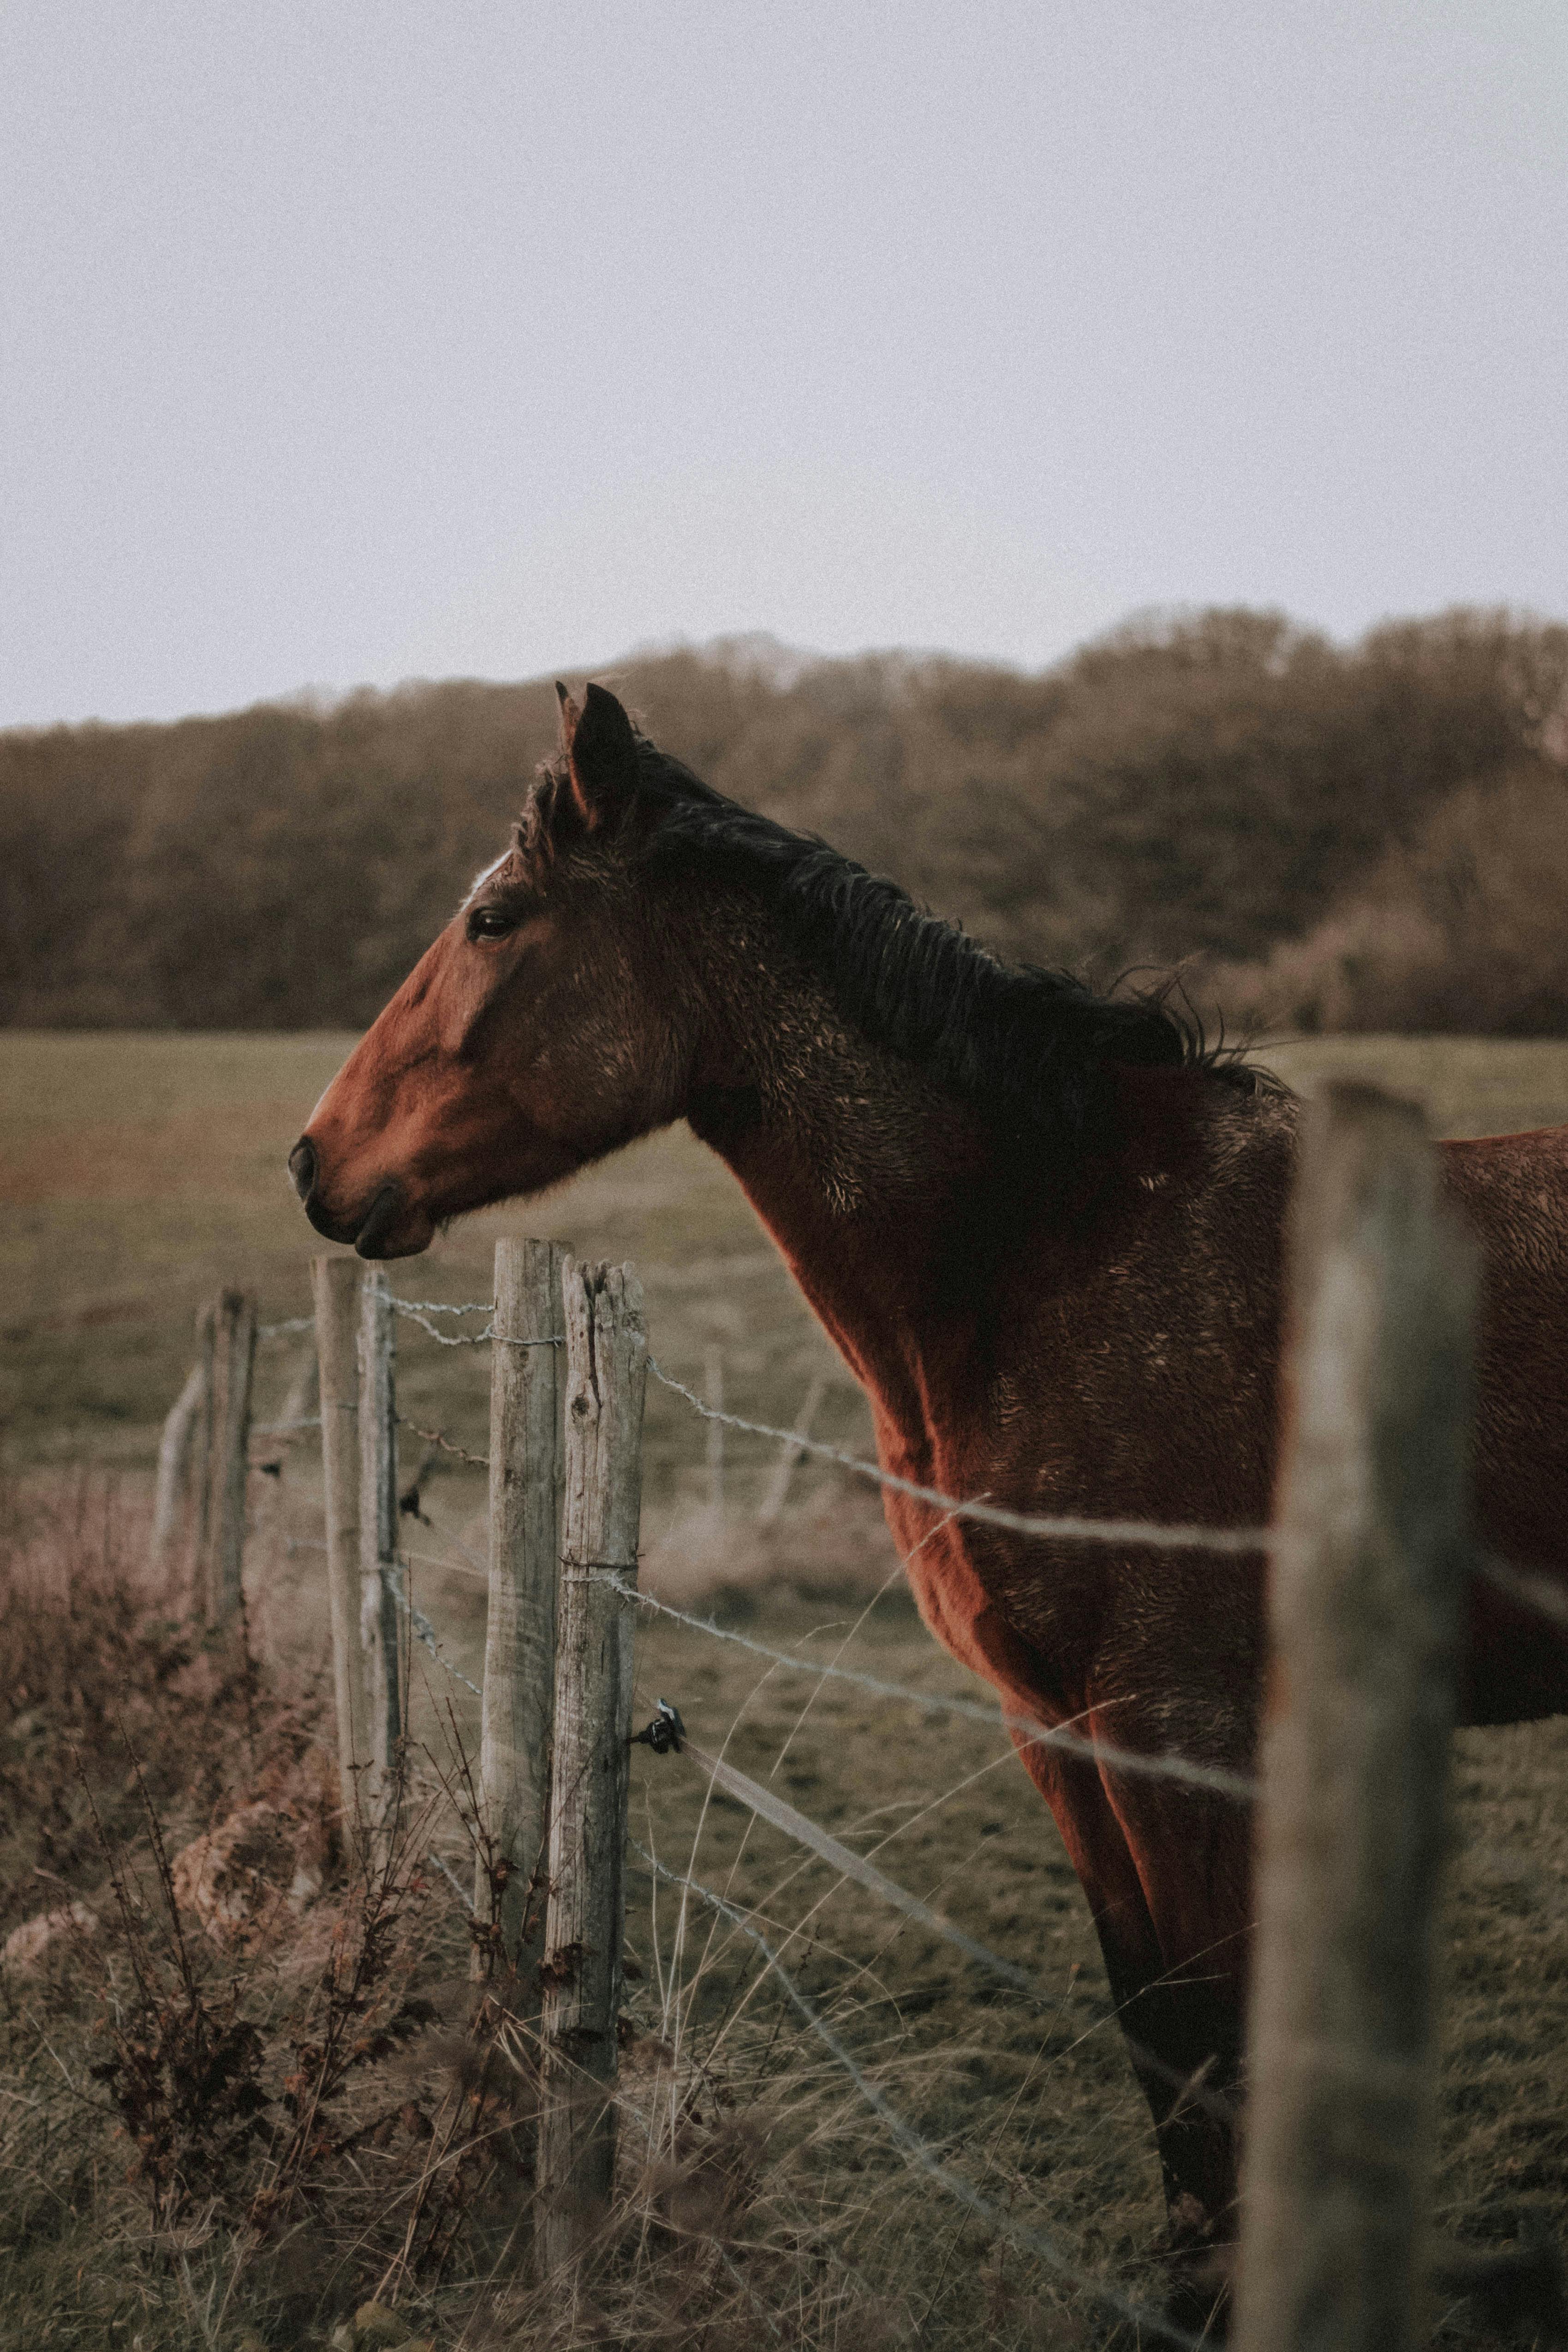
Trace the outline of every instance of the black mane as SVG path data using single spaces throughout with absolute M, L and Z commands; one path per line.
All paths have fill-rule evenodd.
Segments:
M 871 873 L 817 837 L 800 835 L 724 797 L 676 760 L 639 737 L 637 807 L 646 857 L 657 866 L 699 865 L 755 892 L 776 912 L 788 937 L 821 978 L 846 1023 L 921 1067 L 996 1125 L 1044 1148 L 1049 1158 L 1092 1136 L 1108 1092 L 1106 1076 L 1118 1065 L 1207 1069 L 1251 1092 L 1263 1079 L 1232 1047 L 1208 1042 L 1198 1018 L 1172 1002 L 1172 988 L 1101 994 L 1070 972 L 1002 962 L 954 925 L 920 908 L 899 885 Z

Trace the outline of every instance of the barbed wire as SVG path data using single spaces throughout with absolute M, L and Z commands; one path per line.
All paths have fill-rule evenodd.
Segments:
M 313 1313 L 267 1325 L 258 1325 L 256 1335 L 258 1342 L 308 1330 L 314 1331 L 316 1319 Z
M 708 1405 L 683 1383 L 665 1373 L 650 1352 L 646 1360 L 649 1370 L 664 1386 L 681 1396 L 703 1419 L 800 1448 L 882 1486 L 947 1511 L 952 1516 L 995 1526 L 1011 1532 L 1051 1539 L 1249 1555 L 1269 1549 L 1274 1538 L 1269 1528 L 1216 1528 L 1130 1519 L 1103 1519 L 1067 1515 L 1027 1515 L 978 1500 L 963 1500 L 905 1478 L 806 1433 L 753 1422 Z
M 497 1303 L 494 1299 L 479 1302 L 455 1303 L 404 1299 L 399 1295 L 392 1294 L 392 1305 L 407 1313 L 461 1315 L 477 1313 L 493 1316 Z
M 486 1313 L 493 1318 L 497 1302 L 473 1302 L 462 1305 L 448 1305 L 438 1302 L 407 1300 L 395 1294 L 389 1294 L 393 1310 L 419 1325 L 430 1337 L 444 1347 L 476 1347 L 494 1343 L 519 1349 L 565 1345 L 564 1334 L 535 1339 L 519 1339 L 497 1332 L 492 1319 L 481 1332 L 447 1335 L 428 1320 L 430 1314 L 453 1314 Z
M 960 1697 L 923 1692 L 835 1663 L 806 1661 L 708 1620 L 699 1619 L 629 1583 L 613 1569 L 603 1569 L 600 1574 L 622 1597 L 716 1639 L 736 1644 L 789 1670 L 845 1682 L 879 1696 L 908 1703 L 932 1713 L 945 1712 L 1025 1735 L 1027 1744 L 1054 1747 L 1128 1774 L 1172 1779 L 1240 1801 L 1254 1801 L 1261 1791 L 1254 1779 L 1168 1753 L 1153 1755 L 1085 1738 L 1064 1728 L 1043 1726 L 1036 1719 Z
M 321 1426 L 321 1417 L 319 1413 L 274 1423 L 252 1423 L 249 1426 L 249 1434 L 253 1436 L 279 1435 Z
M 410 1601 L 395 1570 L 407 1568 L 407 1561 L 400 1557 L 392 1563 L 382 1562 L 383 1574 L 397 1604 L 404 1612 L 413 1632 L 449 1675 L 483 1701 L 483 1690 L 444 1655 L 435 1630 L 427 1616 Z
M 750 1779 L 723 1757 L 714 1757 L 683 1735 L 670 1748 L 709 1775 L 711 1780 L 849 1879 L 936 1936 L 1043 2009 L 1059 2011 L 1062 1999 L 1030 1973 L 967 1933 L 879 1869 L 869 1858 L 848 1847 L 769 1788 Z M 1206 2088 L 1202 2072 L 1172 2067 L 1124 2027 L 1124 2040 L 1139 2065 L 1184 2095 L 1182 2104 L 1189 2103 L 1233 2126 L 1238 2119 L 1234 2102 Z
M 1213 2352 L 1212 2342 L 1197 2337 L 1151 2307 L 1135 2303 L 1113 2284 L 1082 2270 L 1042 2231 L 1017 2220 L 946 2163 L 871 2080 L 810 2000 L 794 1981 L 768 1938 L 734 1905 L 695 1880 L 674 1874 L 633 1836 L 628 1842 L 657 1878 L 688 1892 L 724 1918 L 756 1946 L 800 2015 L 841 2069 L 907 2158 L 986 2224 L 1127 2322 L 1151 2333 L 1155 2341 L 1180 2347 L 1180 2352 Z
M 465 1333 L 447 1334 L 440 1330 L 419 1307 L 393 1296 L 390 1301 L 395 1312 L 418 1325 L 441 1346 L 451 1348 L 476 1347 L 486 1344 L 494 1336 L 493 1326 L 477 1334 Z
M 443 1452 L 452 1454 L 470 1465 L 489 1469 L 490 1456 L 475 1454 L 446 1436 L 444 1433 L 415 1423 L 399 1413 L 396 1417 L 399 1426 L 406 1429 Z

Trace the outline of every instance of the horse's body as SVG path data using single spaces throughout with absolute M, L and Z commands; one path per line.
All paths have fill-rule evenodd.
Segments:
M 512 856 L 489 872 L 332 1083 L 290 1164 L 318 1228 L 378 1256 L 424 1247 L 438 1219 L 540 1186 L 679 1115 L 728 1162 L 873 1403 L 883 1467 L 919 1485 L 1034 1511 L 1234 1528 L 1267 1520 L 1274 1468 L 1282 1226 L 1294 1153 L 1295 1101 L 1244 1067 L 1205 1055 L 1158 1006 L 1106 1003 L 1058 980 L 1009 974 L 844 862 L 742 814 L 632 737 L 619 705 L 593 688 L 582 719 L 566 703 L 567 757 L 534 793 Z M 1104 1741 L 1249 1772 L 1254 1760 L 1265 1633 L 1260 1557 L 1040 1542 L 956 1518 L 889 1490 L 887 1510 L 927 1625 L 1017 1711 Z M 1176 2224 L 1192 2237 L 1221 2226 L 1235 2187 L 1226 2089 L 1238 2078 L 1249 1926 L 1250 1815 L 1233 1799 L 1154 1776 L 1130 1776 L 1036 1745 L 1023 1750 L 1083 1884 L 1156 2129 Z M 1482 1540 L 1533 1575 L 1568 1576 L 1568 1129 L 1446 1147 L 1450 1186 L 1487 1259 L 1477 1467 Z M 1568 1707 L 1568 1639 L 1497 1586 L 1478 1582 L 1472 1600 L 1465 1719 L 1506 1722 Z

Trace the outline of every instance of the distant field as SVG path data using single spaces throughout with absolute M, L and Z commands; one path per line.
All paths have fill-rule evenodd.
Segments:
M 196 1307 L 223 1282 L 256 1290 L 265 1320 L 297 1315 L 307 1307 L 311 1235 L 283 1172 L 286 1152 L 352 1041 L 346 1035 L 228 1036 L 0 1033 L 0 1413 L 16 1459 L 82 1455 L 142 1466 L 152 1460 L 158 1423 L 183 1380 Z M 577 1255 L 632 1259 L 647 1289 L 653 1345 L 670 1370 L 699 1378 L 707 1347 L 721 1347 L 729 1397 L 739 1410 L 767 1419 L 790 1414 L 814 1368 L 834 1369 L 831 1354 L 728 1173 L 681 1128 L 632 1149 L 540 1202 L 470 1219 L 397 1274 L 397 1287 L 426 1297 L 485 1298 L 496 1234 L 521 1230 L 559 1237 Z M 1324 1069 L 1365 1074 L 1426 1101 L 1439 1133 L 1474 1134 L 1568 1120 L 1568 1044 L 1357 1038 L 1282 1045 L 1267 1056 L 1291 1083 L 1306 1087 Z M 410 1341 L 402 1374 L 409 1411 L 438 1410 L 473 1443 L 485 1429 L 483 1390 L 470 1357 Z M 855 1395 L 842 1385 L 830 1395 L 823 1425 L 847 1433 L 862 1425 Z M 654 1396 L 649 1432 L 653 1465 L 663 1465 L 674 1408 Z
M 308 1229 L 284 1171 L 285 1155 L 353 1040 L 348 1036 L 61 1035 L 0 1033 L 0 1276 L 4 1349 L 0 1409 L 16 1459 L 81 1456 L 143 1466 L 152 1461 L 158 1424 L 183 1378 L 197 1306 L 225 1282 L 256 1291 L 265 1322 L 308 1309 L 309 1255 L 324 1246 Z M 740 1407 L 794 1408 L 814 1369 L 837 1363 L 727 1171 L 682 1129 L 634 1148 L 538 1203 L 469 1219 L 394 1278 L 405 1295 L 454 1300 L 487 1298 L 495 1237 L 517 1230 L 559 1237 L 577 1256 L 634 1260 L 647 1292 L 653 1346 L 672 1371 L 700 1379 L 707 1347 L 722 1348 L 729 1392 Z M 402 1397 L 414 1418 L 434 1411 L 471 1445 L 482 1442 L 486 1412 L 482 1365 L 470 1350 L 444 1352 L 407 1333 Z M 829 1396 L 822 1426 L 847 1431 L 862 1424 L 858 1397 L 846 1383 Z M 655 1396 L 648 1433 L 655 1462 L 671 1411 Z

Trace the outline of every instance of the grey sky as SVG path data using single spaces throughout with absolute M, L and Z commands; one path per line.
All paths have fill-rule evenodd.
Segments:
M 941 646 L 1033 665 L 1151 602 L 1267 602 L 1344 635 L 1387 613 L 1502 600 L 1568 615 L 1568 6 L 1563 0 L 1144 0 L 600 5 L 338 0 L 5 0 L 0 6 L 0 722 L 182 713 L 321 685 L 602 664 L 637 643 L 765 628 L 801 646 Z

